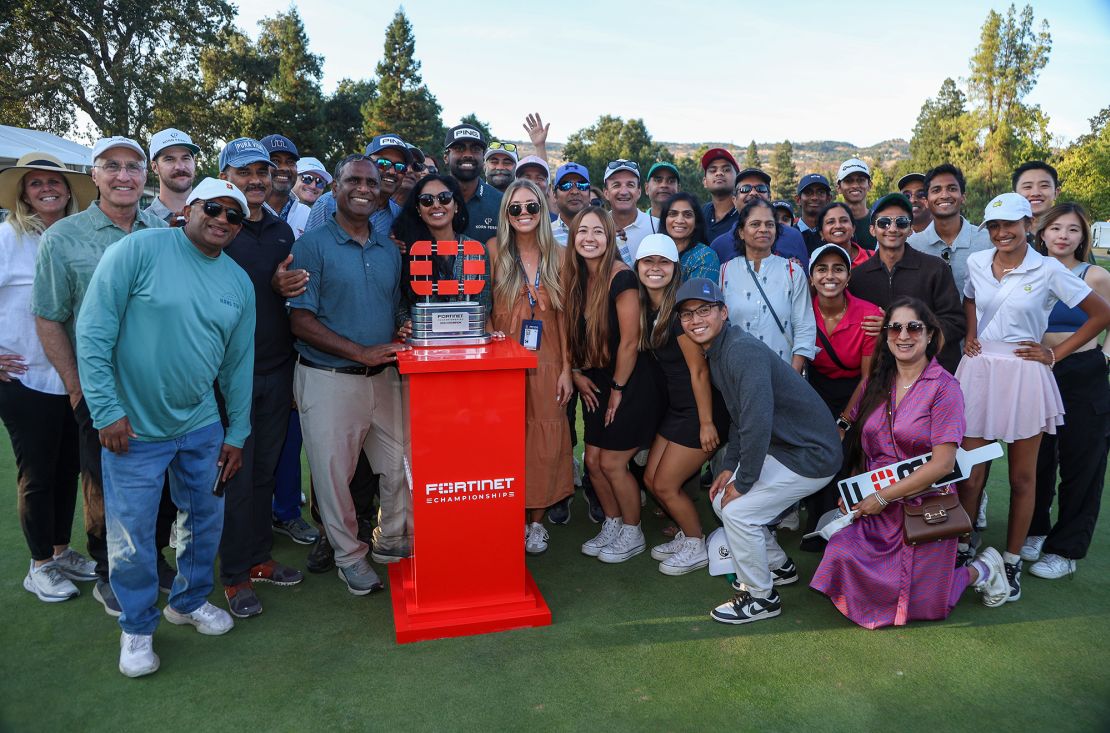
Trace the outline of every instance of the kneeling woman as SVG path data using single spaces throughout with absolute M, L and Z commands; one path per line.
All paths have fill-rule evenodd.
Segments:
M 667 234 L 651 234 L 638 247 L 636 265 L 640 288 L 641 314 L 641 350 L 652 354 L 658 362 L 666 388 L 667 406 L 647 459 L 644 478 L 648 488 L 680 528 L 672 541 L 654 547 L 651 552 L 653 559 L 660 561 L 659 572 L 669 575 L 681 575 L 707 566 L 708 558 L 702 529 L 695 505 L 682 489 L 686 480 L 695 475 L 720 444 L 720 435 L 727 432 L 727 408 L 710 383 L 708 368 L 702 349 L 684 334 L 675 309 L 675 295 L 682 282 L 677 245 Z
M 965 431 L 964 402 L 959 383 L 934 358 L 944 342 L 937 317 L 920 301 L 904 297 L 891 304 L 882 326 L 886 342 L 876 349 L 875 362 L 846 437 L 849 465 L 861 471 L 875 469 L 932 451 L 932 459 L 905 478 L 865 498 L 850 509 L 860 512 L 856 521 L 832 535 L 810 586 L 828 596 L 843 615 L 864 628 L 903 625 L 910 621 L 945 619 L 968 585 L 984 591 L 984 603 L 994 608 L 1005 603 L 1008 590 L 1001 556 L 989 547 L 968 567 L 954 567 L 958 540 L 953 538 L 917 545 L 906 545 L 903 538 L 904 504 L 920 505 L 924 499 L 916 495 L 953 470 L 957 448 Z M 951 485 L 940 492 L 955 491 Z

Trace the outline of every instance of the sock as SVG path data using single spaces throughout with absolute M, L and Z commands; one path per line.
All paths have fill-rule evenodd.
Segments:
M 990 567 L 983 561 L 978 559 L 973 561 L 970 566 L 976 570 L 978 577 L 974 584 L 977 587 L 983 584 L 985 584 L 990 574 Z
M 1003 553 L 1003 558 L 1005 563 L 1013 565 L 1020 563 L 1021 559 L 1019 554 L 1010 553 L 1008 551 Z

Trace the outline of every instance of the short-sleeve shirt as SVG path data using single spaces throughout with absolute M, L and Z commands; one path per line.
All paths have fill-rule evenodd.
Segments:
M 696 278 L 706 278 L 718 283 L 720 272 L 720 261 L 715 251 L 705 243 L 696 243 L 679 254 L 679 261 L 684 281 Z
M 1063 302 L 1069 307 L 1075 307 L 1092 292 L 1088 285 L 1053 258 L 1044 256 L 1027 246 L 1024 261 L 1013 271 L 1005 274 L 1000 281 L 995 279 L 992 269 L 995 248 L 974 253 L 968 259 L 968 278 L 964 288 L 964 296 L 975 300 L 977 317 L 981 321 L 986 310 L 1007 282 L 1015 278 L 1019 281 L 1010 291 L 985 329 L 980 329 L 976 336 L 981 340 L 1015 343 L 1025 340 L 1040 341 L 1047 329 L 1049 316 L 1056 302 Z
M 483 243 L 496 236 L 501 202 L 503 194 L 491 185 L 479 179 L 475 194 L 466 202 L 469 220 L 468 227 L 465 233 L 467 237 Z
M 934 220 L 922 231 L 910 235 L 907 241 L 908 245 L 924 253 L 941 257 L 951 268 L 958 289 L 962 292 L 966 283 L 968 270 L 967 261 L 971 254 L 983 250 L 992 249 L 989 233 L 978 228 L 965 218 L 961 217 L 961 229 L 950 246 L 937 235 Z
M 63 218 L 47 229 L 40 239 L 31 306 L 33 314 L 47 320 L 62 323 L 76 354 L 76 323 L 91 277 L 106 249 L 129 233 L 122 230 L 102 212 L 98 201 L 92 203 L 85 211 Z M 145 211 L 138 211 L 130 233 L 145 229 L 167 227 L 166 223 L 154 215 Z
M 329 217 L 324 226 L 307 232 L 294 243 L 292 268 L 308 270 L 309 279 L 305 292 L 287 302 L 290 308 L 307 310 L 315 315 L 322 325 L 338 335 L 361 345 L 385 344 L 392 340 L 400 292 L 401 257 L 396 245 L 372 232 L 365 246 L 356 241 L 339 226 L 334 217 Z M 294 346 L 303 357 L 328 367 L 359 366 L 355 362 L 320 350 L 299 339 Z
M 863 319 L 870 316 L 882 316 L 882 311 L 877 306 L 863 299 L 854 297 L 845 290 L 844 295 L 847 301 L 846 311 L 832 333 L 826 333 L 824 321 L 819 309 L 819 299 L 815 296 L 812 300 L 817 329 L 827 337 L 842 364 L 849 369 L 843 369 L 832 360 L 820 339 L 816 342 L 817 352 L 810 366 L 825 376 L 833 379 L 850 378 L 858 379 L 861 375 L 861 366 L 863 357 L 872 355 L 875 347 L 876 337 L 867 335 L 862 328 Z
M 630 224 L 618 231 L 616 241 L 621 259 L 631 268 L 635 268 L 635 260 L 639 245 L 644 238 L 653 233 L 654 229 L 651 216 L 644 212 L 638 210 L 636 219 Z

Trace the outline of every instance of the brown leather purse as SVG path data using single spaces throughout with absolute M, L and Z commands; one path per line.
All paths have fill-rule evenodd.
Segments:
M 970 517 L 960 503 L 958 494 L 954 491 L 942 494 L 934 494 L 925 496 L 921 504 L 913 505 L 903 502 L 904 519 L 903 530 L 905 544 L 910 546 L 955 537 L 970 533 L 972 529 Z

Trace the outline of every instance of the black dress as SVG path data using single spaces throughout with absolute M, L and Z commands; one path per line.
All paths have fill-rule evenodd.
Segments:
M 591 379 L 600 391 L 597 395 L 598 407 L 593 411 L 584 410 L 585 444 L 608 450 L 620 451 L 649 447 L 655 435 L 662 409 L 658 367 L 647 353 L 638 352 L 635 366 L 623 391 L 622 399 L 613 421 L 608 427 L 603 424 L 611 391 L 616 356 L 620 342 L 620 330 L 616 305 L 617 297 L 627 290 L 637 290 L 636 276 L 629 270 L 623 270 L 613 277 L 609 290 L 609 331 L 608 348 L 611 362 L 606 366 L 583 369 L 583 375 Z M 579 326 L 583 331 L 586 325 L 583 321 Z
M 668 440 L 688 448 L 700 449 L 700 419 L 694 394 L 689 368 L 677 339 L 684 333 L 678 319 L 674 318 L 666 343 L 661 347 L 651 351 L 659 365 L 666 389 L 667 407 L 657 432 Z M 727 408 L 719 391 L 711 386 L 713 420 L 721 442 L 726 442 L 728 437 L 729 420 Z

